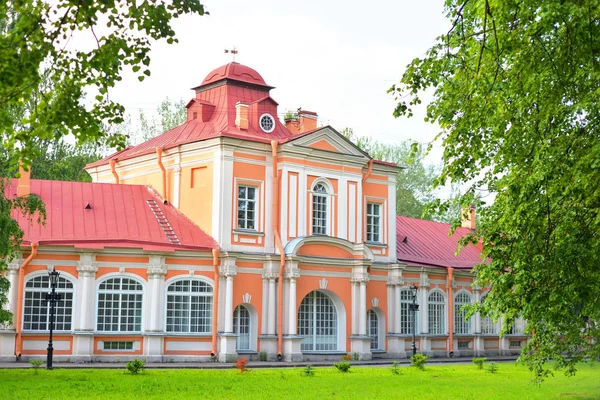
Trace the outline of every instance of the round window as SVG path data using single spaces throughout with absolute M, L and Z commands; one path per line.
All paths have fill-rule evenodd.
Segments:
M 262 130 L 267 133 L 271 133 L 275 128 L 275 122 L 273 117 L 269 114 L 263 114 L 260 118 L 259 122 Z

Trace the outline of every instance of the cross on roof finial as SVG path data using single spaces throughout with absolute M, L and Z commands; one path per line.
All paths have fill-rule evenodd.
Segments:
M 233 61 L 235 62 L 235 58 L 237 53 L 238 55 L 238 51 L 236 46 L 234 46 L 233 49 L 230 50 L 226 49 L 223 51 L 226 53 L 231 53 L 233 57 Z

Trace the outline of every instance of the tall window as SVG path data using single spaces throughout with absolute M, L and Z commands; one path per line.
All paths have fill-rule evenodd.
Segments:
M 50 304 L 46 300 L 46 294 L 50 292 L 50 285 L 49 276 L 46 274 L 30 278 L 25 285 L 25 291 L 23 323 L 23 330 L 45 331 L 49 329 Z M 73 285 L 70 281 L 63 277 L 59 276 L 56 291 L 61 295 L 61 301 L 55 305 L 55 310 L 54 329 L 58 331 L 68 331 L 72 329 Z
M 367 203 L 367 242 L 380 242 L 381 240 L 380 234 L 381 218 L 381 204 L 373 203 Z
M 97 331 L 114 332 L 137 332 L 141 331 L 142 321 L 142 310 L 143 286 L 137 281 L 133 279 L 124 277 L 116 277 L 107 279 L 100 284 L 98 290 L 98 303 L 97 326 Z
M 430 334 L 445 334 L 445 300 L 444 296 L 441 292 L 437 291 L 433 291 L 428 298 L 428 319 L 429 317 L 428 325 Z
M 493 335 L 497 334 L 496 324 L 493 321 L 491 317 L 487 316 L 482 316 L 481 319 L 481 333 L 484 334 L 489 334 Z M 485 299 L 485 297 L 481 298 L 481 303 L 484 303 Z
M 234 312 L 234 319 L 233 323 L 234 327 L 234 331 L 238 336 L 236 342 L 236 350 L 250 350 L 250 333 L 251 323 L 249 310 L 243 305 L 238 305 Z
M 179 280 L 170 284 L 167 289 L 167 299 L 166 328 L 167 332 L 188 333 L 210 333 L 212 328 L 212 317 L 213 289 L 209 284 L 197 279 L 189 279 L 185 280 Z
M 313 291 L 306 296 L 302 301 L 299 309 L 298 318 L 298 332 L 300 336 L 304 336 L 301 346 L 301 350 L 306 351 L 332 351 L 337 350 L 337 344 L 338 322 L 337 311 L 333 302 L 326 294 L 318 291 Z
M 313 225 L 312 233 L 315 235 L 327 235 L 327 190 L 324 185 L 320 184 L 316 184 L 313 189 Z
M 410 306 L 413 301 L 410 289 L 405 289 L 400 291 L 400 306 L 401 334 L 413 334 L 412 323 L 412 311 L 410 311 Z M 415 332 L 418 333 L 419 312 L 417 311 L 415 314 Z M 415 304 L 418 304 L 418 297 L 417 300 Z
M 515 318 L 512 325 L 509 329 L 507 333 L 508 334 L 518 335 L 522 334 L 525 328 L 525 323 L 522 317 L 518 317 L 516 318 Z
M 471 304 L 471 298 L 469 294 L 465 292 L 460 292 L 455 296 L 454 311 L 454 330 L 456 334 L 471 334 L 471 319 L 465 320 L 466 311 L 460 309 L 465 305 Z
M 241 229 L 256 230 L 256 210 L 257 192 L 257 188 L 248 186 L 238 186 L 238 228 Z
M 379 342 L 379 319 L 377 313 L 372 309 L 368 311 L 367 316 L 369 335 L 371 338 L 371 349 L 374 350 L 380 349 Z

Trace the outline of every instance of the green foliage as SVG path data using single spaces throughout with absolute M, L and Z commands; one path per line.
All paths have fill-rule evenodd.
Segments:
M 487 360 L 488 359 L 484 357 L 482 358 L 473 358 L 472 361 L 476 366 L 477 364 L 478 369 L 483 369 L 484 364 Z
M 568 1 L 540 1 L 445 0 L 445 12 L 452 28 L 440 36 L 424 57 L 415 59 L 408 65 L 400 83 L 389 90 L 397 99 L 396 116 L 411 116 L 423 93 L 433 93 L 433 99 L 427 108 L 427 119 L 441 128 L 438 139 L 444 146 L 444 165 L 437 185 L 449 182 L 470 186 L 460 199 L 461 205 L 475 204 L 478 209 L 478 231 L 461 243 L 481 242 L 484 259 L 490 261 L 476 267 L 478 284 L 492 287 L 484 304 L 475 305 L 470 311 L 497 317 L 503 314 L 508 322 L 521 315 L 527 322 L 527 334 L 532 335 L 520 356 L 540 379 L 548 375 L 547 361 L 554 360 L 570 374 L 579 361 L 600 356 L 600 216 L 600 96 L 600 23 L 600 3 L 596 0 Z M 472 202 L 477 192 L 492 194 L 490 204 Z
M 357 361 L 360 359 L 359 353 L 355 352 L 352 355 L 352 360 Z
M 135 358 L 133 361 L 129 361 L 126 366 L 127 370 L 132 374 L 138 374 L 138 373 L 143 371 L 145 367 L 146 363 L 146 362 L 140 359 Z
M 400 373 L 399 365 L 400 365 L 398 361 L 393 361 L 391 370 L 394 375 L 399 375 Z
M 303 370 L 305 376 L 314 376 L 315 374 L 315 370 L 312 365 L 313 364 L 308 364 Z
M 488 365 L 487 370 L 487 371 L 493 374 L 497 372 L 498 371 L 498 367 L 496 363 L 492 362 Z
M 344 128 L 339 132 L 375 159 L 394 163 L 403 168 L 397 176 L 396 189 L 396 211 L 397 215 L 419 218 L 431 219 L 431 214 L 427 212 L 426 205 L 435 199 L 433 183 L 438 171 L 433 166 L 425 164 L 424 159 L 425 153 L 422 146 L 406 141 L 396 145 L 392 145 L 375 141 L 370 137 L 361 137 L 356 135 L 351 128 Z
M 265 351 L 261 351 L 259 354 L 259 360 L 262 361 L 267 361 L 267 353 Z
M 284 115 L 284 121 L 296 119 L 298 118 L 298 113 L 294 111 L 290 110 L 286 110 L 285 114 Z
M 31 365 L 34 371 L 34 375 L 35 373 L 37 375 L 40 368 L 44 363 L 43 361 L 39 360 L 30 360 L 29 362 Z
M 187 119 L 187 115 L 186 102 L 182 99 L 177 100 L 172 100 L 167 97 L 159 105 L 156 111 L 156 115 L 147 116 L 142 110 L 139 114 L 139 131 L 134 130 L 131 126 L 131 121 L 126 121 L 124 125 L 118 126 L 116 130 L 128 135 L 127 143 L 131 145 L 136 145 L 153 138 L 184 123 Z
M 425 369 L 425 365 L 428 359 L 427 355 L 422 354 L 418 353 L 414 355 L 410 357 L 410 359 L 412 366 L 420 370 L 424 370 Z
M 339 371 L 343 373 L 347 373 L 350 369 L 351 367 L 351 363 L 346 361 L 341 361 L 333 365 Z

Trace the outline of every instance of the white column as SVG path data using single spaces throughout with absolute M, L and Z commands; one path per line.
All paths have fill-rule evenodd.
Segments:
M 476 313 L 473 317 L 474 326 L 472 331 L 476 334 L 480 334 L 481 332 L 481 317 L 479 313 Z M 476 302 L 480 302 L 481 298 L 481 288 L 477 286 L 473 288 L 474 296 L 474 301 Z
M 395 321 L 394 333 L 398 333 L 398 335 L 401 331 L 401 319 L 400 296 L 400 288 L 401 290 L 400 284 L 396 284 L 394 287 L 395 296 L 394 297 L 394 302 L 393 307 L 395 311 Z
M 80 289 L 80 293 L 78 293 L 77 298 L 79 305 L 79 318 L 76 317 L 74 326 L 76 330 L 85 331 L 94 331 L 94 323 L 93 319 L 96 300 L 96 285 L 95 279 L 98 268 L 95 261 L 95 255 L 85 253 L 80 256 L 80 260 L 77 267 L 78 275 L 78 285 Z
M 233 275 L 229 274 L 226 277 L 225 303 L 224 318 L 225 316 L 225 333 L 232 333 L 233 331 Z
M 150 332 L 160 332 L 164 331 L 164 318 L 163 314 L 165 298 L 164 288 L 164 279 L 167 271 L 167 267 L 164 263 L 164 258 L 159 256 L 151 256 L 150 263 L 147 271 L 148 275 L 149 288 L 148 292 L 151 297 L 150 300 L 150 309 L 146 312 L 150 314 L 149 329 Z
M 269 292 L 268 315 L 268 329 L 267 334 L 272 335 L 276 334 L 276 327 L 275 329 L 276 321 L 276 306 L 277 302 L 276 287 L 276 281 L 273 277 L 269 277 Z
M 421 272 L 421 277 L 419 289 L 420 297 L 419 304 L 420 310 L 420 332 L 425 334 L 429 333 L 428 328 L 429 328 L 428 323 L 429 319 L 428 314 L 429 308 L 428 310 L 429 281 L 428 276 L 425 272 Z
M 15 329 L 15 324 L 17 312 L 18 292 L 19 270 L 23 261 L 19 259 L 13 262 L 8 264 L 8 278 L 10 285 L 7 296 L 8 303 L 4 306 L 8 311 L 12 313 L 13 315 L 11 323 L 7 324 L 8 329 Z
M 297 335 L 296 318 L 297 320 L 296 311 L 296 278 L 290 278 L 289 283 L 289 302 L 288 315 L 288 333 L 291 335 Z
M 359 334 L 363 336 L 367 336 L 366 321 L 366 303 L 367 299 L 366 290 L 366 285 L 368 281 L 368 278 L 365 278 L 360 281 L 359 285 L 359 299 L 360 303 L 359 308 Z

